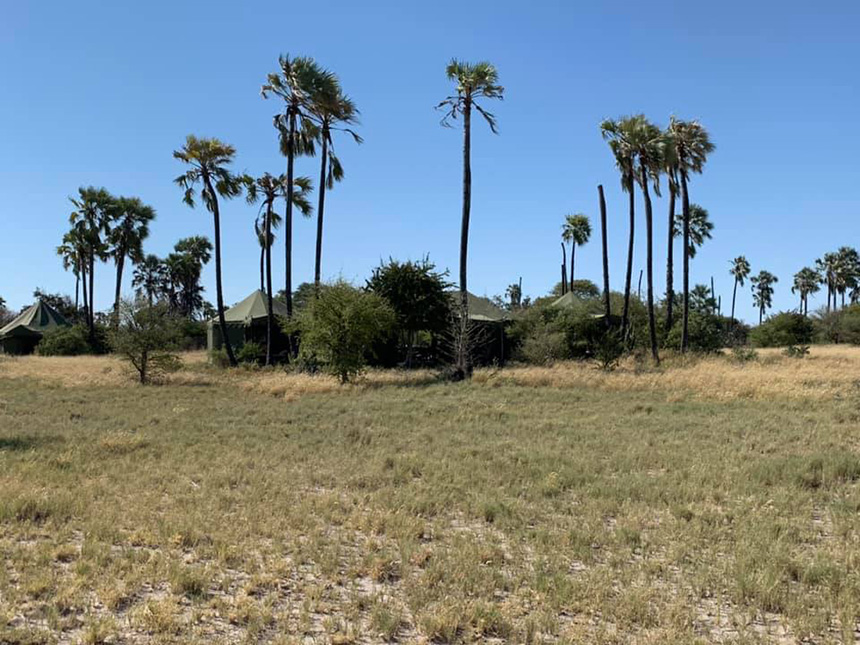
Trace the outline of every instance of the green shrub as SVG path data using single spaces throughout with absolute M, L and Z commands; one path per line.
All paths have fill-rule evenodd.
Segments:
M 236 352 L 236 358 L 239 363 L 254 364 L 262 364 L 265 360 L 266 351 L 265 347 L 255 342 L 245 342 Z
M 726 344 L 724 325 L 724 319 L 712 314 L 695 311 L 690 311 L 688 323 L 688 346 L 691 351 L 707 353 L 716 352 Z M 666 339 L 666 347 L 680 350 L 683 330 L 683 321 L 680 317 L 674 324 Z
M 814 327 L 812 321 L 799 313 L 789 312 L 783 312 L 773 316 L 754 329 L 750 333 L 750 342 L 757 347 L 774 347 L 809 344 L 813 339 Z
M 813 321 L 815 340 L 819 342 L 846 343 L 860 345 L 860 304 L 855 304 L 840 310 L 819 314 Z
M 790 345 L 783 350 L 783 354 L 788 357 L 793 358 L 803 358 L 809 355 L 810 349 L 809 345 L 801 345 L 797 346 L 793 345 Z
M 60 327 L 46 331 L 36 348 L 37 353 L 44 356 L 75 356 L 93 352 L 88 340 L 88 332 L 85 327 L 78 325 L 70 327 Z
M 743 346 L 733 346 L 731 352 L 731 358 L 737 362 L 742 363 L 755 361 L 758 357 L 758 353 L 754 348 Z
M 210 364 L 216 367 L 225 369 L 230 366 L 229 359 L 225 348 L 222 348 L 216 349 L 211 349 L 208 355 Z
M 518 356 L 527 363 L 541 365 L 547 365 L 568 357 L 568 347 L 564 333 L 547 325 L 542 325 L 534 329 L 523 341 L 519 349 Z
M 173 352 L 178 346 L 179 336 L 177 322 L 164 304 L 150 306 L 134 302 L 125 301 L 121 304 L 119 324 L 110 334 L 111 347 L 122 358 L 129 362 L 137 372 L 141 384 L 145 384 L 170 371 L 175 371 L 181 364 L 180 360 Z

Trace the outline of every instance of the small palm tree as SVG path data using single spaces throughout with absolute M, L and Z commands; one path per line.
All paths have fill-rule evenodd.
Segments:
M 735 318 L 736 295 L 738 286 L 743 286 L 751 271 L 750 262 L 743 256 L 737 256 L 731 263 L 730 274 L 734 277 L 734 282 L 731 313 L 730 319 L 733 325 Z
M 845 298 L 846 292 L 852 291 L 860 281 L 860 255 L 857 250 L 851 247 L 843 246 L 837 252 L 836 289 L 841 297 L 841 306 L 845 307 Z
M 569 284 L 573 285 L 574 280 L 575 260 L 575 251 L 577 246 L 583 246 L 589 241 L 592 231 L 591 225 L 588 217 L 583 214 L 580 213 L 572 215 L 567 215 L 563 226 L 562 237 L 563 241 L 571 245 L 570 253 L 571 263 Z
M 473 107 L 484 118 L 493 133 L 497 133 L 496 117 L 477 102 L 481 99 L 503 99 L 505 89 L 499 84 L 498 73 L 494 65 L 485 61 L 473 64 L 454 59 L 447 65 L 446 72 L 448 80 L 456 83 L 456 94 L 447 97 L 436 107 L 445 111 L 442 121 L 443 125 L 450 126 L 450 121 L 462 116 L 463 120 L 463 183 L 459 275 L 461 323 L 465 329 L 468 318 L 467 273 L 468 240 L 470 221 L 471 199 L 471 120 Z M 464 342 L 458 342 L 457 362 L 459 368 L 465 376 L 471 376 L 471 362 Z
M 78 198 L 69 198 L 75 209 L 70 216 L 74 236 L 79 240 L 82 246 L 87 275 L 89 279 L 87 321 L 91 342 L 95 337 L 94 274 L 96 260 L 106 260 L 107 247 L 104 241 L 110 230 L 114 199 L 106 189 L 90 187 L 79 187 Z
M 145 298 L 151 307 L 164 288 L 165 272 L 165 267 L 163 261 L 154 254 L 147 254 L 136 266 L 133 274 L 132 285 L 136 292 L 136 296 Z
M 682 121 L 673 116 L 670 120 L 668 131 L 670 135 L 670 142 L 676 159 L 682 202 L 684 248 L 683 277 L 684 308 L 681 350 L 686 353 L 689 343 L 689 301 L 690 221 L 689 180 L 692 173 L 701 174 L 708 156 L 715 148 L 706 129 L 697 121 Z
M 805 267 L 794 275 L 794 279 L 792 289 L 793 294 L 798 292 L 800 299 L 798 312 L 805 316 L 808 315 L 808 296 L 820 290 L 821 275 L 814 269 L 809 267 Z
M 81 277 L 84 267 L 84 256 L 82 252 L 82 247 L 73 229 L 65 234 L 62 239 L 62 244 L 56 248 L 57 255 L 61 258 L 64 270 L 69 271 L 70 269 L 75 277 L 75 311 L 77 316 L 79 309 L 79 301 Z
M 116 268 L 115 300 L 114 307 L 114 324 L 118 324 L 123 273 L 126 257 L 135 264 L 143 260 L 142 244 L 149 234 L 149 224 L 155 217 L 155 211 L 152 207 L 145 204 L 138 198 L 119 197 L 114 202 L 114 223 L 107 238 L 108 250 L 108 255 L 113 258 Z
M 706 239 L 711 239 L 714 226 L 710 220 L 708 211 L 698 204 L 692 203 L 689 208 L 689 246 L 688 253 L 691 260 L 695 258 L 697 250 L 701 247 Z M 673 226 L 673 235 L 676 237 L 683 237 L 684 233 L 684 221 L 683 214 L 676 214 Z
M 222 279 L 220 220 L 219 197 L 227 199 L 240 195 L 246 182 L 245 178 L 233 174 L 228 168 L 235 156 L 235 148 L 216 139 L 202 139 L 189 134 L 185 143 L 181 149 L 174 151 L 174 157 L 189 166 L 189 170 L 174 181 L 184 190 L 184 202 L 190 207 L 194 208 L 197 185 L 201 186 L 199 192 L 205 206 L 213 215 L 217 306 L 217 310 L 223 343 L 231 366 L 236 366 L 237 362 L 228 336 L 224 311 Z
M 754 304 L 759 308 L 759 325 L 763 322 L 764 314 L 768 308 L 772 307 L 772 300 L 774 292 L 773 285 L 779 280 L 776 276 L 767 271 L 763 270 L 757 275 L 752 277 L 751 280 Z
M 821 258 L 815 261 L 815 265 L 816 269 L 821 277 L 822 284 L 827 287 L 827 304 L 826 306 L 828 313 L 831 309 L 831 300 L 835 310 L 836 306 L 836 297 L 839 271 L 840 271 L 838 254 L 834 252 L 828 252 Z

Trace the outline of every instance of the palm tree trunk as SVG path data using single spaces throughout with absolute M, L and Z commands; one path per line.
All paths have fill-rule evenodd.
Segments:
M 289 123 L 287 147 L 287 187 L 285 215 L 284 221 L 285 229 L 284 235 L 285 239 L 285 300 L 288 319 L 292 317 L 293 310 L 292 287 L 292 265 L 291 261 L 292 251 L 292 219 L 293 197 L 294 163 L 295 152 L 294 147 L 294 142 L 296 131 L 296 115 L 294 106 L 290 106 L 288 110 L 289 116 Z
M 266 250 L 265 246 L 261 246 L 260 255 L 259 273 L 260 281 L 260 291 L 266 293 L 265 282 L 265 264 Z
M 467 290 L 467 265 L 471 199 L 471 166 L 470 162 L 471 144 L 471 121 L 472 99 L 468 94 L 464 99 L 463 116 L 464 131 L 463 138 L 463 172 L 461 233 L 459 267 L 460 295 L 461 336 L 458 346 L 458 367 L 466 378 L 471 377 L 471 363 L 466 345 L 466 334 L 469 312 Z
M 658 350 L 654 304 L 653 283 L 653 218 L 652 205 L 648 185 L 648 177 L 644 164 L 641 168 L 641 177 L 646 219 L 646 250 L 647 290 L 647 302 L 649 322 L 649 332 L 652 357 L 657 365 L 660 361 Z
M 86 259 L 81 259 L 81 273 L 82 291 L 84 322 L 88 327 L 89 319 L 89 309 L 88 284 L 88 273 L 86 269 Z
M 273 204 L 270 200 L 267 207 L 265 230 L 265 261 L 266 283 L 267 305 L 267 330 L 266 353 L 266 365 L 273 365 L 272 345 L 273 341 L 273 326 L 274 322 L 273 303 L 272 271 L 271 252 L 271 229 Z
M 79 303 L 80 281 L 80 271 L 78 270 L 75 274 L 76 279 L 75 296 L 75 311 L 77 315 L 79 308 Z
M 226 351 L 229 362 L 232 367 L 238 366 L 228 334 L 224 311 L 222 281 L 220 219 L 220 212 L 215 190 L 211 185 L 209 177 L 204 174 L 204 180 L 206 188 L 213 197 L 212 204 L 212 208 L 214 223 L 214 239 L 216 286 L 216 293 L 219 325 L 221 332 L 223 345 Z
M 683 354 L 688 351 L 689 340 L 689 274 L 690 252 L 690 208 L 686 174 L 683 170 L 680 172 L 682 201 L 683 229 L 683 318 L 681 350 Z
M 122 281 L 122 277 L 124 268 L 125 252 L 120 248 L 120 254 L 116 260 L 116 280 L 115 291 L 114 314 L 114 327 L 118 326 L 119 322 L 119 314 L 121 293 Z
M 324 123 L 321 135 L 322 141 L 320 178 L 319 189 L 318 187 L 319 196 L 317 218 L 316 246 L 314 279 L 315 293 L 318 293 L 321 280 L 321 262 L 324 208 L 326 187 L 326 171 L 328 151 L 327 147 L 328 143 L 329 132 L 328 125 Z
M 763 321 L 764 306 L 762 305 L 760 306 L 760 310 L 759 325 L 761 325 Z
M 570 277 L 569 284 L 569 290 L 573 290 L 574 277 L 575 263 L 575 255 L 576 243 L 575 241 L 571 243 L 570 257 L 571 261 Z
M 635 213 L 635 198 L 632 177 L 627 186 L 629 197 L 629 237 L 625 283 L 624 302 L 622 317 L 622 340 L 626 342 L 629 317 L 629 306 L 631 289 L 632 271 L 634 247 Z
M 567 292 L 566 271 L 566 249 L 564 243 L 565 242 L 561 242 L 561 247 L 563 259 L 561 266 L 561 291 L 563 296 Z
M 605 317 L 606 327 L 610 326 L 611 309 L 610 304 L 609 269 L 608 247 L 607 232 L 607 217 L 604 193 L 602 185 L 598 185 L 599 201 L 601 224 L 602 246 L 603 282 Z
M 669 191 L 668 239 L 667 240 L 667 253 L 666 294 L 667 304 L 665 333 L 668 334 L 672 327 L 674 322 L 674 298 L 673 283 L 674 277 L 673 273 L 674 265 L 673 251 L 674 237 L 674 221 L 675 199 L 675 192 L 671 185 Z
M 89 275 L 90 287 L 89 292 L 90 296 L 89 321 L 88 319 L 90 340 L 92 343 L 95 339 L 94 314 L 95 307 L 94 306 L 94 251 L 91 250 L 89 258 Z
M 730 322 L 730 324 L 733 328 L 735 313 L 736 295 L 738 284 L 738 280 L 736 276 L 735 278 L 733 290 L 732 304 Z

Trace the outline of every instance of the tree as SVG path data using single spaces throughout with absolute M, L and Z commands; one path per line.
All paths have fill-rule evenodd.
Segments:
M 273 365 L 272 343 L 273 339 L 273 301 L 271 247 L 273 240 L 272 230 L 278 220 L 274 206 L 276 199 L 286 199 L 288 193 L 292 192 L 292 200 L 303 214 L 309 214 L 312 209 L 306 195 L 312 188 L 310 180 L 305 177 L 300 177 L 295 180 L 295 185 L 291 188 L 285 175 L 276 176 L 266 173 L 257 179 L 247 183 L 247 203 L 254 203 L 261 199 L 260 209 L 263 221 L 261 238 L 265 259 L 265 292 L 267 296 L 267 336 L 265 365 Z
M 33 293 L 33 299 L 37 302 L 41 301 L 54 309 L 70 322 L 75 322 L 78 318 L 74 304 L 69 296 L 61 293 L 49 293 L 40 288 L 36 288 Z
M 516 310 L 521 308 L 523 303 L 522 288 L 522 280 L 521 277 L 519 281 L 511 284 L 506 288 L 505 296 L 509 301 L 509 308 L 511 311 Z
M 708 211 L 698 204 L 692 203 L 689 208 L 689 245 L 688 252 L 690 260 L 695 258 L 697 250 L 701 247 L 706 239 L 711 239 L 714 226 L 710 220 Z M 683 214 L 677 214 L 673 226 L 673 235 L 676 237 L 684 237 L 684 219 Z
M 147 303 L 152 306 L 157 298 L 164 291 L 164 282 L 166 278 L 166 270 L 163 261 L 154 254 L 147 254 L 136 266 L 133 274 L 132 285 L 135 290 L 138 297 L 146 299 Z
M 829 252 L 815 262 L 816 268 L 821 277 L 822 283 L 827 287 L 827 303 L 826 308 L 829 313 L 831 309 L 831 299 L 835 310 L 836 306 L 836 297 L 839 271 L 840 271 L 838 254 Z
M 707 285 L 701 284 L 696 284 L 690 292 L 690 310 L 703 315 L 714 315 L 717 306 L 717 302 L 713 295 L 711 290 Z
M 762 270 L 759 274 L 751 278 L 753 297 L 754 304 L 759 308 L 759 324 L 761 324 L 765 313 L 767 309 L 772 307 L 772 300 L 774 292 L 773 286 L 779 279 L 768 271 Z
M 836 254 L 837 258 L 836 267 L 835 284 L 836 290 L 841 297 L 841 305 L 844 309 L 846 292 L 853 291 L 860 281 L 860 255 L 857 250 L 851 247 L 844 246 L 839 248 Z
M 232 162 L 235 155 L 235 148 L 216 139 L 201 139 L 189 134 L 184 145 L 173 153 L 174 157 L 190 167 L 188 171 L 176 178 L 175 182 L 184 190 L 184 202 L 190 207 L 194 208 L 196 187 L 201 184 L 200 194 L 205 206 L 213 215 L 217 306 L 220 329 L 224 345 L 230 365 L 235 367 L 237 363 L 227 332 L 224 310 L 222 282 L 221 247 L 219 196 L 226 199 L 238 196 L 242 192 L 243 178 L 236 176 L 227 168 Z
M 292 186 L 294 182 L 294 163 L 297 156 L 315 154 L 314 139 L 317 135 L 317 129 L 310 117 L 311 96 L 318 92 L 318 86 L 327 81 L 325 74 L 312 58 L 281 56 L 279 60 L 279 72 L 269 74 L 266 82 L 261 89 L 261 94 L 264 99 L 272 95 L 281 98 L 285 104 L 284 111 L 276 115 L 273 120 L 278 133 L 281 153 L 287 158 L 286 184 Z M 284 295 L 288 318 L 293 315 L 292 284 L 292 232 L 293 228 L 292 211 L 292 192 L 287 192 L 284 221 L 285 255 L 285 282 Z
M 405 340 L 405 365 L 411 368 L 416 335 L 422 331 L 437 335 L 445 330 L 449 322 L 450 308 L 450 298 L 446 292 L 452 285 L 447 280 L 447 273 L 439 273 L 430 259 L 426 257 L 416 262 L 408 261 L 402 263 L 392 259 L 376 268 L 366 284 L 366 289 L 384 298 L 392 308 L 396 317 L 396 327 Z
M 345 282 L 339 281 L 318 290 L 306 309 L 298 317 L 298 327 L 302 337 L 301 352 L 306 360 L 320 361 L 325 370 L 338 377 L 341 383 L 346 383 L 361 373 L 366 365 L 367 357 L 374 342 L 386 335 L 395 323 L 395 313 L 387 302 L 377 294 L 357 289 Z M 292 324 L 287 321 L 288 331 L 292 331 Z
M 135 264 L 141 262 L 144 258 L 142 247 L 143 241 L 149 236 L 149 224 L 155 217 L 155 210 L 135 197 L 119 197 L 113 201 L 112 207 L 113 213 L 112 219 L 113 224 L 107 236 L 107 254 L 113 258 L 116 268 L 116 277 L 114 311 L 115 324 L 118 324 L 123 272 L 126 258 Z
M 138 302 L 124 301 L 120 307 L 119 324 L 111 332 L 109 339 L 113 351 L 132 365 L 137 372 L 140 384 L 146 384 L 162 373 L 176 369 L 179 365 L 179 359 L 174 352 L 178 345 L 179 336 L 176 321 L 170 314 L 166 304 L 162 303 L 152 306 Z
M 75 278 L 75 298 L 74 305 L 76 316 L 79 309 L 79 299 L 81 278 L 85 270 L 85 261 L 84 246 L 76 230 L 72 229 L 63 236 L 62 243 L 56 250 L 57 254 L 61 258 L 64 270 L 71 270 Z M 87 307 L 86 296 L 84 306 Z
M 203 298 L 204 289 L 201 284 L 202 268 L 210 261 L 213 248 L 212 244 L 205 236 L 192 236 L 178 241 L 174 247 L 174 252 L 169 254 L 164 261 L 165 277 L 163 284 L 163 293 L 168 302 L 171 313 L 180 315 L 189 319 L 194 319 L 196 315 L 204 310 L 206 304 Z
M 737 256 L 731 263 L 730 273 L 734 279 L 734 283 L 732 301 L 731 315 L 730 320 L 733 325 L 735 318 L 735 311 L 737 286 L 744 286 L 745 281 L 751 271 L 750 262 L 743 256 Z
M 607 231 L 607 217 L 604 191 L 602 185 L 598 185 L 599 206 L 601 223 L 602 260 L 603 278 L 604 316 L 607 329 L 611 324 L 611 311 L 609 279 L 609 265 Z
M 583 246 L 589 241 L 592 231 L 591 225 L 588 217 L 580 213 L 572 215 L 566 215 L 563 227 L 562 238 L 564 242 L 571 245 L 570 254 L 571 262 L 569 283 L 571 286 L 571 290 L 574 282 L 575 258 L 575 251 L 577 246 Z
M 666 175 L 669 194 L 668 205 L 667 248 L 666 293 L 666 333 L 669 334 L 674 325 L 674 253 L 675 223 L 677 216 L 675 211 L 677 198 L 679 191 L 678 162 L 676 154 L 666 154 L 664 158 L 664 166 L 663 171 Z M 671 132 L 667 130 L 665 134 L 671 148 L 672 139 Z
M 14 317 L 11 311 L 7 307 L 5 299 L 0 296 L 0 327 L 1 327 L 9 323 Z
M 691 173 L 701 174 L 708 156 L 715 148 L 706 129 L 697 121 L 682 121 L 672 115 L 668 130 L 670 143 L 676 160 L 682 201 L 683 233 L 683 284 L 684 306 L 681 351 L 686 353 L 689 339 L 689 303 L 690 217 L 689 182 Z
M 498 73 L 494 65 L 485 61 L 473 64 L 453 59 L 446 68 L 447 79 L 456 84 L 456 93 L 445 98 L 436 108 L 446 111 L 441 124 L 448 126 L 461 115 L 463 119 L 463 180 L 459 270 L 460 306 L 461 327 L 466 330 L 468 318 L 467 272 L 468 241 L 471 205 L 471 120 L 473 107 L 484 118 L 493 133 L 497 133 L 497 126 L 495 116 L 482 107 L 478 100 L 485 99 L 503 99 L 505 89 L 499 84 Z M 457 369 L 465 377 L 471 377 L 472 366 L 465 342 L 455 343 L 459 349 L 456 355 Z
M 821 275 L 814 269 L 809 267 L 805 267 L 794 275 L 794 279 L 792 289 L 792 293 L 799 293 L 800 300 L 798 312 L 804 316 L 808 316 L 808 296 L 820 290 Z

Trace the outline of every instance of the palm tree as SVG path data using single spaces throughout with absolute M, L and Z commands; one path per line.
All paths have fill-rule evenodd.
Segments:
M 665 331 L 668 335 L 674 324 L 674 245 L 676 212 L 675 214 L 676 201 L 679 191 L 678 166 L 677 157 L 673 154 L 665 154 L 663 171 L 666 175 L 669 194 L 668 207 L 667 248 L 666 294 L 666 320 Z M 671 132 L 667 130 L 665 135 L 669 148 L 674 149 Z
M 684 307 L 681 350 L 686 353 L 689 343 L 689 294 L 690 206 L 688 185 L 691 173 L 701 173 L 708 156 L 715 148 L 706 129 L 697 121 L 682 121 L 673 116 L 670 120 L 668 131 L 676 160 L 682 201 L 683 231 L 684 242 L 683 281 Z
M 118 324 L 123 272 L 126 257 L 136 264 L 143 260 L 142 242 L 149 236 L 149 224 L 155 217 L 155 211 L 152 207 L 145 204 L 138 198 L 121 197 L 114 200 L 114 224 L 107 238 L 108 248 L 108 253 L 114 260 L 116 268 L 115 302 L 114 307 L 114 325 Z
M 78 188 L 78 198 L 69 198 L 75 209 L 70 216 L 74 234 L 81 242 L 86 270 L 89 281 L 89 298 L 87 314 L 87 321 L 91 342 L 95 337 L 94 275 L 95 261 L 106 259 L 106 246 L 103 238 L 109 233 L 112 214 L 113 198 L 107 190 L 90 186 Z
M 285 111 L 274 117 L 274 123 L 279 133 L 280 151 L 287 159 L 286 185 L 294 185 L 294 161 L 297 156 L 315 154 L 314 139 L 319 133 L 310 116 L 311 96 L 319 92 L 319 87 L 328 78 L 312 58 L 281 56 L 279 60 L 280 72 L 268 74 L 267 83 L 261 87 L 261 94 L 265 99 L 272 95 L 279 97 L 285 102 Z M 293 314 L 292 281 L 292 231 L 293 227 L 292 210 L 293 205 L 292 192 L 287 192 L 284 221 L 285 255 L 285 299 L 288 318 Z
M 821 275 L 814 269 L 809 267 L 805 267 L 794 275 L 794 279 L 792 289 L 792 293 L 799 293 L 800 298 L 799 309 L 799 313 L 805 316 L 808 314 L 808 296 L 820 290 Z
M 689 208 L 689 246 L 688 253 L 690 259 L 694 259 L 698 248 L 701 247 L 706 239 L 711 239 L 714 226 L 710 220 L 708 211 L 698 204 L 692 203 Z M 673 226 L 673 235 L 676 237 L 683 237 L 684 233 L 684 219 L 682 214 L 676 214 Z
M 580 213 L 572 215 L 566 215 L 563 227 L 562 237 L 563 241 L 571 245 L 570 255 L 571 261 L 569 285 L 573 285 L 574 280 L 575 260 L 575 251 L 577 246 L 583 246 L 589 241 L 592 231 L 591 225 L 588 217 Z
M 763 317 L 766 310 L 772 306 L 772 298 L 774 293 L 773 284 L 777 283 L 779 279 L 768 271 L 762 270 L 759 274 L 751 278 L 753 297 L 754 304 L 759 308 L 759 324 L 763 323 Z
M 317 215 L 317 224 L 315 258 L 314 285 L 318 290 L 321 280 L 321 264 L 323 225 L 326 189 L 333 189 L 334 183 L 343 180 L 344 173 L 342 165 L 334 150 L 332 131 L 340 131 L 349 134 L 356 143 L 362 143 L 362 138 L 348 126 L 357 124 L 359 112 L 351 99 L 345 95 L 336 76 L 328 72 L 323 72 L 323 79 L 312 94 L 311 112 L 318 128 L 321 153 Z
M 163 261 L 154 254 L 149 254 L 143 257 L 141 261 L 137 263 L 133 274 L 132 285 L 135 289 L 138 297 L 145 297 L 150 307 L 154 304 L 155 299 L 162 290 L 164 286 L 165 274 L 165 267 Z
M 81 277 L 83 269 L 83 255 L 81 245 L 73 229 L 65 234 L 62 239 L 62 244 L 56 248 L 57 255 L 61 257 L 64 270 L 71 270 L 75 278 L 75 311 L 77 316 L 79 309 L 79 300 Z
M 609 278 L 609 265 L 607 231 L 607 217 L 604 191 L 602 185 L 598 185 L 599 206 L 601 222 L 602 260 L 603 276 L 603 286 L 604 308 L 605 323 L 608 328 L 611 324 L 611 314 Z
M 219 196 L 227 199 L 235 197 L 241 194 L 245 178 L 234 175 L 227 167 L 232 162 L 235 155 L 235 148 L 216 139 L 201 139 L 189 134 L 182 149 L 174 151 L 173 156 L 190 167 L 188 171 L 176 178 L 175 182 L 184 190 L 184 202 L 190 207 L 194 208 L 196 185 L 201 184 L 200 194 L 205 206 L 213 215 L 217 304 L 219 322 L 223 343 L 231 366 L 236 366 L 237 362 L 228 336 L 224 312 L 221 263 L 221 246 Z
M 840 270 L 838 253 L 829 252 L 815 262 L 816 269 L 821 277 L 821 281 L 827 287 L 827 304 L 826 306 L 828 313 L 831 309 L 831 299 L 835 310 L 836 304 L 836 290 L 838 282 L 838 275 Z
M 855 288 L 860 280 L 860 255 L 857 250 L 851 247 L 843 246 L 836 252 L 837 258 L 836 289 L 841 297 L 841 306 L 845 307 L 845 294 Z
M 272 230 L 280 221 L 274 209 L 274 204 L 277 199 L 287 199 L 287 194 L 291 192 L 285 175 L 276 176 L 266 173 L 247 185 L 247 202 L 254 203 L 261 199 L 262 226 L 258 227 L 265 257 L 265 292 L 267 296 L 267 324 L 266 365 L 273 365 L 272 345 L 273 337 L 273 303 L 271 247 L 274 238 Z M 292 197 L 293 202 L 303 214 L 308 215 L 312 209 L 306 195 L 312 190 L 311 181 L 305 177 L 300 177 L 295 180 Z
M 731 263 L 730 274 L 734 277 L 734 282 L 731 313 L 731 322 L 733 325 L 735 318 L 735 311 L 737 287 L 744 285 L 746 279 L 749 275 L 751 271 L 750 262 L 743 256 L 737 256 Z
M 193 236 L 181 239 L 174 245 L 174 252 L 168 255 L 165 261 L 168 281 L 171 287 L 171 298 L 172 306 L 180 311 L 186 317 L 193 319 L 195 313 L 203 308 L 204 301 L 202 297 L 203 287 L 199 284 L 203 268 L 210 260 L 213 249 L 212 243 L 204 236 Z
M 468 316 L 467 273 L 468 238 L 470 220 L 471 198 L 471 119 L 473 107 L 484 118 L 493 133 L 497 133 L 496 117 L 476 102 L 480 99 L 503 99 L 505 89 L 499 85 L 498 73 L 494 65 L 485 61 L 472 64 L 453 59 L 445 69 L 448 80 L 456 83 L 456 94 L 450 95 L 437 105 L 437 109 L 445 109 L 442 125 L 450 126 L 450 121 L 456 119 L 461 115 L 463 119 L 463 180 L 459 278 L 461 319 L 464 330 Z M 465 376 L 471 376 L 471 362 L 464 342 L 458 342 L 459 349 L 457 359 L 458 366 Z

